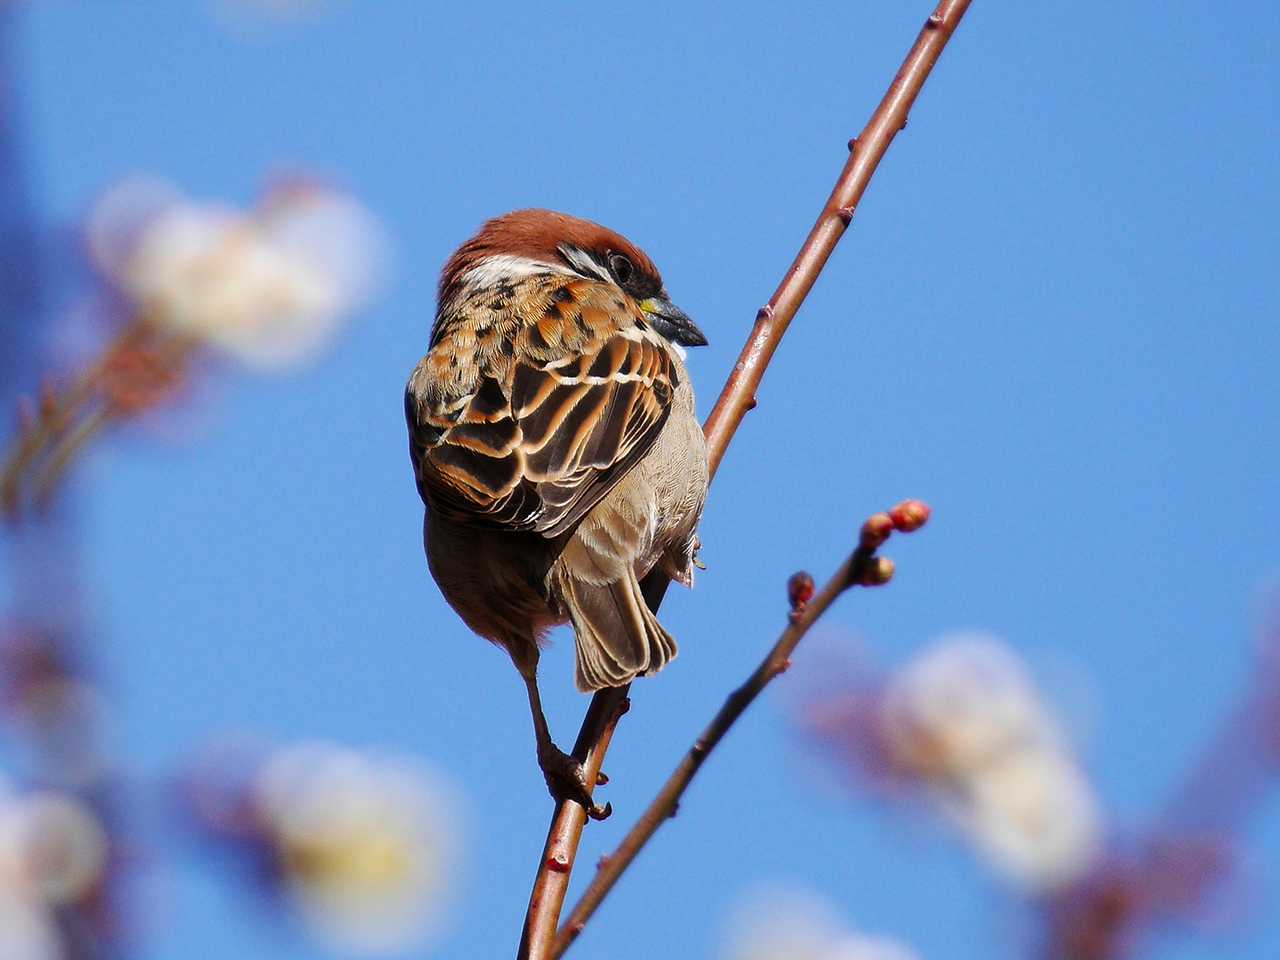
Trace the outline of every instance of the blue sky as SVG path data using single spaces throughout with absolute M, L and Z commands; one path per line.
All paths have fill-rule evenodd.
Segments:
M 654 4 L 624 12 L 608 5 L 339 3 L 304 21 L 237 34 L 192 2 L 75 3 L 28 3 L 15 33 L 21 123 L 40 217 L 51 226 L 72 223 L 111 180 L 140 171 L 169 178 L 193 196 L 247 204 L 269 174 L 301 168 L 336 178 L 380 215 L 396 252 L 389 289 L 322 362 L 283 378 L 229 373 L 193 441 L 165 445 L 142 433 L 105 447 L 87 464 L 82 505 L 92 616 L 130 767 L 139 778 L 161 777 L 196 743 L 234 726 L 283 738 L 322 736 L 419 753 L 463 783 L 475 807 L 462 907 L 440 957 L 504 956 L 512 952 L 548 815 L 519 679 L 503 655 L 470 635 L 439 598 L 420 554 L 420 506 L 407 465 L 400 398 L 406 375 L 425 349 L 439 264 L 485 217 L 519 206 L 553 206 L 612 225 L 643 246 L 662 268 L 670 292 L 712 340 L 690 361 L 702 411 L 709 409 L 752 321 L 803 238 L 858 132 L 928 12 L 928 3 Z M 991 629 L 1026 655 L 1071 714 L 1083 757 L 1117 829 L 1140 829 L 1251 678 L 1257 632 L 1279 577 L 1280 333 L 1280 11 L 1271 3 L 1038 5 L 976 0 L 779 353 L 711 495 L 701 535 L 708 569 L 694 592 L 672 591 L 662 618 L 682 643 L 679 663 L 638 687 L 608 762 L 615 819 L 587 830 L 584 864 L 614 843 L 696 732 L 778 632 L 789 572 L 833 569 L 867 513 L 914 495 L 934 505 L 931 527 L 892 549 L 900 574 L 888 590 L 847 598 L 803 646 L 797 661 L 855 655 L 890 666 L 954 628 Z M 788 677 L 742 721 L 574 951 L 585 957 L 713 956 L 728 908 L 753 881 L 796 879 L 833 898 L 853 925 L 902 938 L 933 959 L 1013 955 L 1018 935 L 1007 893 L 948 836 L 833 787 L 789 727 L 803 678 Z M 175 847 L 158 867 L 165 906 L 142 958 L 315 957 L 317 948 L 276 932 L 220 871 Z M 1280 821 L 1273 805 L 1242 830 L 1253 906 L 1233 934 L 1162 942 L 1165 958 L 1273 958 L 1280 930 Z M 572 645 L 563 634 L 543 662 L 544 694 L 554 732 L 570 741 L 587 701 L 572 689 Z

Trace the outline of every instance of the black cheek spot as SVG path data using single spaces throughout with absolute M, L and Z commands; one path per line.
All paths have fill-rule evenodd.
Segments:
M 500 297 L 496 297 L 488 304 L 488 308 L 495 311 L 501 311 L 506 309 L 509 301 L 507 299 Z
M 567 286 L 561 286 L 552 293 L 552 298 L 553 302 L 564 303 L 569 303 L 574 301 L 574 296 Z

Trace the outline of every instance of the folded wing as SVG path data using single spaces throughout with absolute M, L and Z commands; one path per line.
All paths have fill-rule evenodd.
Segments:
M 664 340 L 646 324 L 644 314 L 627 298 L 594 281 L 543 278 L 531 301 L 538 305 L 533 315 L 476 324 L 476 330 L 441 338 L 412 379 L 405 399 L 411 450 L 420 492 L 428 505 L 480 524 L 512 530 L 535 531 L 551 539 L 573 528 L 627 473 L 652 445 L 668 415 L 678 379 Z

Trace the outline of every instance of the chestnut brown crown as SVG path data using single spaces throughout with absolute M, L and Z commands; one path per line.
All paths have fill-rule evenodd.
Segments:
M 683 346 L 705 346 L 707 339 L 688 316 L 670 301 L 656 266 L 640 248 L 613 230 L 594 222 L 549 210 L 527 209 L 514 211 L 486 222 L 475 236 L 463 244 L 446 263 L 440 279 L 436 329 L 481 267 L 494 268 L 485 275 L 492 280 L 508 280 L 518 273 L 563 273 L 617 286 L 635 300 L 655 329 L 670 341 Z
M 580 271 L 587 270 L 598 278 L 603 278 L 601 271 L 620 285 L 635 287 L 639 299 L 660 294 L 663 284 L 658 269 L 647 255 L 633 243 L 613 230 L 591 221 L 550 210 L 534 208 L 513 211 L 487 221 L 474 236 L 455 251 L 442 271 L 439 293 L 441 303 L 447 301 L 468 271 L 490 257 L 509 256 Z M 579 254 L 590 257 L 592 264 L 583 263 Z

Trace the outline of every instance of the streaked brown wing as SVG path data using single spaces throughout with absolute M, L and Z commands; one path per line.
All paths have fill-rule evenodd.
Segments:
M 571 528 L 619 481 L 652 444 L 668 415 L 677 379 L 665 341 L 645 324 L 643 314 L 621 295 L 591 281 L 566 281 L 558 278 L 539 292 L 537 320 L 519 325 L 507 340 L 482 356 L 467 390 L 449 400 L 447 391 L 429 391 L 430 402 L 416 401 L 412 385 L 405 404 L 420 492 L 433 507 L 465 516 L 467 520 L 554 537 Z M 460 364 L 427 356 L 426 369 L 455 370 Z M 454 349 L 446 336 L 433 351 Z

